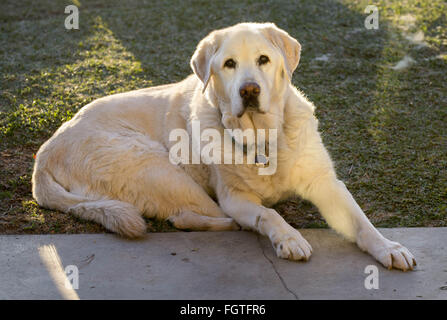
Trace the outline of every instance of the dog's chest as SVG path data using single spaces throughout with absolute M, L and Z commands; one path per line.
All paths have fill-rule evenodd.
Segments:
M 277 162 L 275 173 L 269 174 L 260 174 L 262 166 L 250 165 L 241 165 L 222 168 L 221 166 L 221 175 L 224 180 L 224 182 L 230 189 L 234 187 L 238 190 L 253 194 L 254 194 L 261 199 L 263 204 L 267 206 L 271 206 L 281 200 L 287 198 L 290 194 L 288 171 L 286 167 L 285 167 L 288 163 Z
M 203 164 L 189 164 L 185 165 L 180 165 L 181 168 L 199 185 L 212 197 L 215 198 L 215 193 L 213 188 L 210 183 L 211 171 L 210 166 Z

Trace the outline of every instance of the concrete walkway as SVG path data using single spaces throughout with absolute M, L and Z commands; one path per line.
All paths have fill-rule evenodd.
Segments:
M 347 242 L 329 230 L 316 229 L 301 230 L 303 235 L 313 246 L 314 254 L 308 263 L 287 261 L 276 258 L 268 239 L 249 232 L 183 232 L 148 234 L 146 239 L 135 241 L 125 240 L 111 234 L 0 236 L 0 299 L 226 299 L 447 299 L 447 228 L 411 228 L 407 229 L 381 229 L 384 235 L 407 246 L 419 261 L 416 270 L 412 272 L 388 271 L 370 256 L 362 252 L 353 244 Z M 366 290 L 365 285 L 365 268 L 369 265 L 377 265 L 379 289 Z M 66 271 L 70 277 L 77 272 L 70 265 L 76 266 L 79 274 L 79 289 L 75 290 L 65 287 Z

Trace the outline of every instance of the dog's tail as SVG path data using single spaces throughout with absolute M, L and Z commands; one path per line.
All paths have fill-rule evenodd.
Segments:
M 105 199 L 99 200 L 93 200 L 73 193 L 66 190 L 53 178 L 51 174 L 44 170 L 34 170 L 32 181 L 33 183 L 33 196 L 40 205 L 47 208 L 73 214 L 81 218 L 99 223 L 109 230 L 130 238 L 142 237 L 146 232 L 146 226 L 145 222 L 137 208 L 130 204 L 122 201 Z

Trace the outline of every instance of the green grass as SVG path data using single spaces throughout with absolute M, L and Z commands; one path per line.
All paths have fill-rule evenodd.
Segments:
M 364 29 L 365 8 L 371 1 L 135 1 L 80 1 L 80 30 L 64 30 L 66 1 L 8 1 L 2 1 L 0 13 L 0 233 L 103 232 L 99 226 L 56 212 L 39 208 L 32 199 L 30 182 L 34 152 L 65 121 L 69 119 L 84 105 L 97 98 L 113 93 L 178 81 L 190 74 L 189 60 L 198 41 L 211 30 L 243 21 L 272 21 L 298 39 L 302 45 L 302 57 L 293 83 L 304 91 L 316 106 L 323 139 L 335 162 L 339 174 L 374 224 L 383 227 L 412 226 L 447 226 L 447 99 L 446 95 L 447 71 L 447 5 L 444 1 L 376 1 L 380 16 L 379 30 Z M 296 198 L 275 207 L 295 227 L 320 227 L 325 225 L 314 207 Z M 404 36 L 419 30 L 424 31 L 426 46 L 421 47 L 408 41 Z M 408 54 L 417 62 L 407 69 L 398 72 L 390 68 Z M 174 230 L 168 224 L 149 220 L 149 230 Z M 413 17 L 413 25 L 405 24 L 401 16 Z M 327 62 L 314 60 L 324 54 L 330 55 Z

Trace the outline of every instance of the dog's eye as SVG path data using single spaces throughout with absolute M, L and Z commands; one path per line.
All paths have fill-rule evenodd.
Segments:
M 258 64 L 261 65 L 267 64 L 270 60 L 268 56 L 262 55 L 258 58 Z
M 225 67 L 230 68 L 234 68 L 236 67 L 236 63 L 233 59 L 229 59 L 225 61 L 224 66 Z

